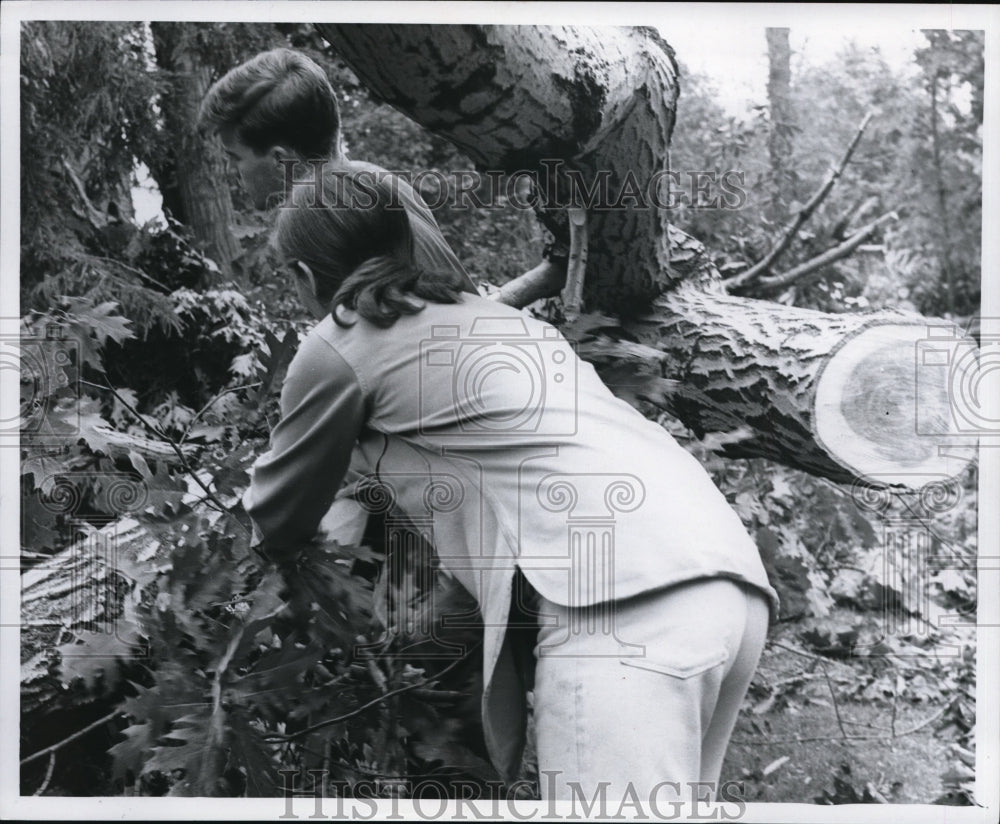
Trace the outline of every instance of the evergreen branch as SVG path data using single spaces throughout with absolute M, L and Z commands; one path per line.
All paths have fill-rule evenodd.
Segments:
M 163 283 L 149 275 L 142 270 L 119 260 L 105 256 L 87 254 L 82 256 L 83 259 L 105 263 L 113 265 L 133 274 L 152 285 L 157 287 L 163 291 L 165 295 L 169 295 L 172 290 Z

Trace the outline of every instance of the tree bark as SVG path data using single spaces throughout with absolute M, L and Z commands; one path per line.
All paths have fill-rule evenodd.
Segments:
M 941 72 L 937 70 L 932 77 L 930 83 L 931 100 L 930 113 L 933 163 L 939 222 L 941 227 L 941 253 L 940 266 L 947 289 L 948 313 L 955 314 L 954 273 L 951 257 L 952 230 L 951 229 L 940 147 L 938 94 Z
M 725 295 L 715 288 L 719 275 L 701 244 L 670 226 L 666 209 L 616 203 L 612 209 L 588 209 L 590 247 L 584 294 L 588 309 L 622 313 L 623 325 L 666 354 L 664 368 L 686 382 L 672 409 L 684 423 L 700 433 L 750 427 L 753 437 L 730 449 L 733 454 L 760 455 L 840 481 L 856 479 L 921 486 L 931 476 L 960 470 L 969 459 L 939 455 L 938 445 L 956 441 L 946 370 L 914 368 L 915 344 L 929 322 L 916 315 L 831 315 Z M 317 24 L 320 31 L 376 95 L 466 152 L 480 168 L 545 175 L 557 160 L 592 184 L 602 174 L 610 180 L 611 201 L 630 176 L 644 183 L 666 168 L 678 90 L 677 72 L 670 47 L 651 29 L 492 26 L 350 25 Z M 540 210 L 541 220 L 558 236 L 567 237 L 564 202 Z M 918 411 L 935 424 L 920 433 Z M 842 386 L 842 398 L 829 398 L 830 385 Z M 968 343 L 956 335 L 952 345 L 963 348 Z
M 206 255 L 214 261 L 227 278 L 233 275 L 233 262 L 240 254 L 240 247 L 231 230 L 234 220 L 232 203 L 222 153 L 216 141 L 205 139 L 195 127 L 198 108 L 212 82 L 211 68 L 202 61 L 186 36 L 185 28 L 189 24 L 154 21 L 151 25 L 158 65 L 172 74 L 172 87 L 162 103 L 167 132 L 174 136 L 171 170 L 173 181 L 159 181 L 165 197 L 180 213 L 173 216 L 188 227 Z
M 647 316 L 624 323 L 641 342 L 665 352 L 663 376 L 679 383 L 668 399 L 668 408 L 698 435 L 749 429 L 749 437 L 726 445 L 722 453 L 734 457 L 764 457 L 842 483 L 862 479 L 876 485 L 920 486 L 960 472 L 972 456 L 974 442 L 946 428 L 950 399 L 940 394 L 936 376 L 914 382 L 921 342 L 931 343 L 925 318 L 900 312 L 830 314 L 733 296 L 685 285 L 658 297 Z M 942 430 L 947 431 L 953 449 L 941 453 L 938 448 Z
M 117 618 L 122 614 L 124 602 L 132 596 L 117 569 L 133 564 L 140 555 L 149 553 L 151 536 L 138 522 L 126 517 L 108 525 L 88 539 L 78 542 L 21 575 L 21 718 L 38 718 L 40 713 L 57 709 L 62 698 L 71 703 L 78 699 L 63 682 L 58 667 L 60 660 L 56 647 L 90 632 L 107 636 L 109 652 L 120 652 L 122 657 L 142 654 L 118 631 Z M 95 668 L 116 666 L 113 657 L 92 660 Z M 143 560 L 152 567 L 157 563 L 154 557 Z M 169 547 L 160 547 L 167 554 Z
M 792 187 L 792 132 L 794 124 L 794 115 L 791 99 L 790 45 L 788 28 L 767 28 L 765 32 L 767 42 L 769 70 L 767 88 L 770 118 L 770 129 L 768 135 L 772 203 L 769 216 L 773 221 L 784 222 L 788 216 L 788 207 L 794 199 Z
M 318 28 L 374 94 L 430 130 L 450 140 L 482 170 L 534 174 L 541 182 L 542 206 L 538 211 L 543 224 L 565 244 L 569 237 L 564 207 L 574 194 L 600 201 L 589 211 L 588 232 L 591 238 L 584 296 L 590 306 L 627 312 L 648 305 L 649 300 L 676 280 L 669 267 L 668 216 L 665 210 L 650 207 L 646 189 L 658 187 L 660 201 L 665 203 L 669 144 L 679 86 L 672 50 L 653 29 L 604 27 L 373 25 L 316 24 Z M 634 185 L 641 189 L 644 203 L 626 195 Z

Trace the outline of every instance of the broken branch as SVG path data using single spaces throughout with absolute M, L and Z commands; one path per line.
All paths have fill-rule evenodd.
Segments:
M 823 183 L 810 199 L 795 215 L 789 223 L 778 242 L 763 259 L 746 271 L 723 282 L 726 289 L 731 292 L 745 287 L 758 279 L 770 270 L 779 257 L 787 251 L 802 225 L 807 221 L 829 193 L 845 169 L 858 144 L 863 133 L 873 115 L 870 111 L 862 121 L 837 167 L 830 170 Z

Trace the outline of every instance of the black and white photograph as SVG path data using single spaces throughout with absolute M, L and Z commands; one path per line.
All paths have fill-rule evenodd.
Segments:
M 1000 12 L 996 6 L 672 3 L 46 2 L 5 2 L 0 19 L 0 125 L 0 817 L 6 820 L 823 821 L 995 822 L 1000 816 L 1000 267 Z

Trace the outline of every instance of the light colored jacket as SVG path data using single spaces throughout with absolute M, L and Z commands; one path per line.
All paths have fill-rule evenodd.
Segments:
M 612 601 L 697 578 L 728 577 L 758 586 L 776 603 L 757 550 L 740 521 L 699 463 L 657 424 L 611 394 L 590 364 L 582 362 L 556 328 L 512 308 L 466 294 L 457 305 L 432 303 L 383 330 L 360 318 L 347 329 L 327 317 L 307 335 L 288 370 L 281 397 L 282 419 L 272 434 L 272 449 L 257 461 L 244 504 L 270 546 L 291 545 L 311 538 L 344 480 L 356 443 L 397 507 L 426 528 L 443 564 L 478 601 L 485 625 L 483 714 L 486 740 L 495 764 L 509 775 L 520 751 L 519 727 L 510 712 L 521 708 L 516 682 L 500 660 L 516 568 L 547 600 L 571 607 Z

